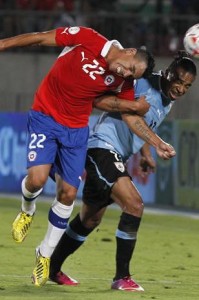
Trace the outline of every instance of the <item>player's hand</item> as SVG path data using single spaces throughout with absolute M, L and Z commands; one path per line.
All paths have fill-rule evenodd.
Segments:
M 141 116 L 143 116 L 147 111 L 148 113 L 149 107 L 150 109 L 150 104 L 145 100 L 145 96 L 141 96 L 140 98 L 136 99 L 137 107 L 136 113 Z
M 156 163 L 152 156 L 145 156 L 147 157 L 142 156 L 140 160 L 139 167 L 139 175 L 143 178 L 151 173 L 155 173 Z
M 170 144 L 163 142 L 161 142 L 157 148 L 156 146 L 156 151 L 159 157 L 160 157 L 165 160 L 167 160 L 175 156 L 176 154 L 176 152 L 174 148 Z

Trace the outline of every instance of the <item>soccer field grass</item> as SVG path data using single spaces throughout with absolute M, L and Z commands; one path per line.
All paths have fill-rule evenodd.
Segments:
M 132 274 L 135 280 L 141 284 L 146 291 L 142 293 L 135 293 L 110 290 L 110 285 L 115 269 L 114 261 L 115 257 L 115 239 L 114 235 L 120 213 L 120 210 L 109 209 L 106 214 L 102 223 L 99 228 L 92 233 L 84 245 L 64 263 L 63 270 L 68 274 L 79 281 L 80 285 L 75 287 L 59 286 L 49 282 L 44 286 L 38 288 L 31 284 L 30 276 L 35 263 L 34 250 L 43 237 L 46 229 L 48 210 L 51 204 L 38 201 L 37 208 L 37 212 L 29 234 L 25 241 L 21 244 L 17 244 L 12 240 L 11 233 L 11 225 L 20 207 L 20 202 L 13 199 L 0 198 L 0 218 L 1 222 L 0 239 L 0 298 L 7 300 L 29 299 L 30 300 L 40 299 L 79 300 L 99 300 L 154 299 L 167 300 L 184 299 L 188 300 L 199 299 L 199 220 L 187 217 L 162 215 L 145 213 L 143 219 L 140 229 L 137 245 L 131 266 Z M 74 209 L 74 215 L 79 208 L 79 207 Z

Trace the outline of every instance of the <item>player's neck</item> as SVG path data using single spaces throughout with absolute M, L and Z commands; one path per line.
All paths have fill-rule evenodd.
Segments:
M 111 45 L 111 46 L 105 58 L 105 59 L 108 63 L 114 60 L 118 55 L 118 54 L 121 50 L 122 49 L 118 49 L 120 48 L 114 45 Z

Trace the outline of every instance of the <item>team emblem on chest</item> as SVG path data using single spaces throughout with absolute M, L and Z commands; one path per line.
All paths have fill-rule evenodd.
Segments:
M 112 84 L 115 80 L 115 79 L 113 75 L 107 75 L 104 81 L 105 84 L 108 85 Z

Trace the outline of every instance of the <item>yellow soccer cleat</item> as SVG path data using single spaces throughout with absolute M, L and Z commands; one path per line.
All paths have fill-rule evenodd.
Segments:
M 38 250 L 37 254 L 36 263 L 36 265 L 33 271 L 32 277 L 32 281 L 34 285 L 38 286 L 42 286 L 46 283 L 49 278 L 50 260 L 50 258 L 49 257 L 45 257 L 41 256 L 41 255 Z
M 33 220 L 33 217 L 34 215 L 31 216 L 31 215 L 24 213 L 26 212 L 21 211 L 17 216 L 12 225 L 12 234 L 13 238 L 17 243 L 21 243 L 25 238 L 27 235 L 31 224 Z

